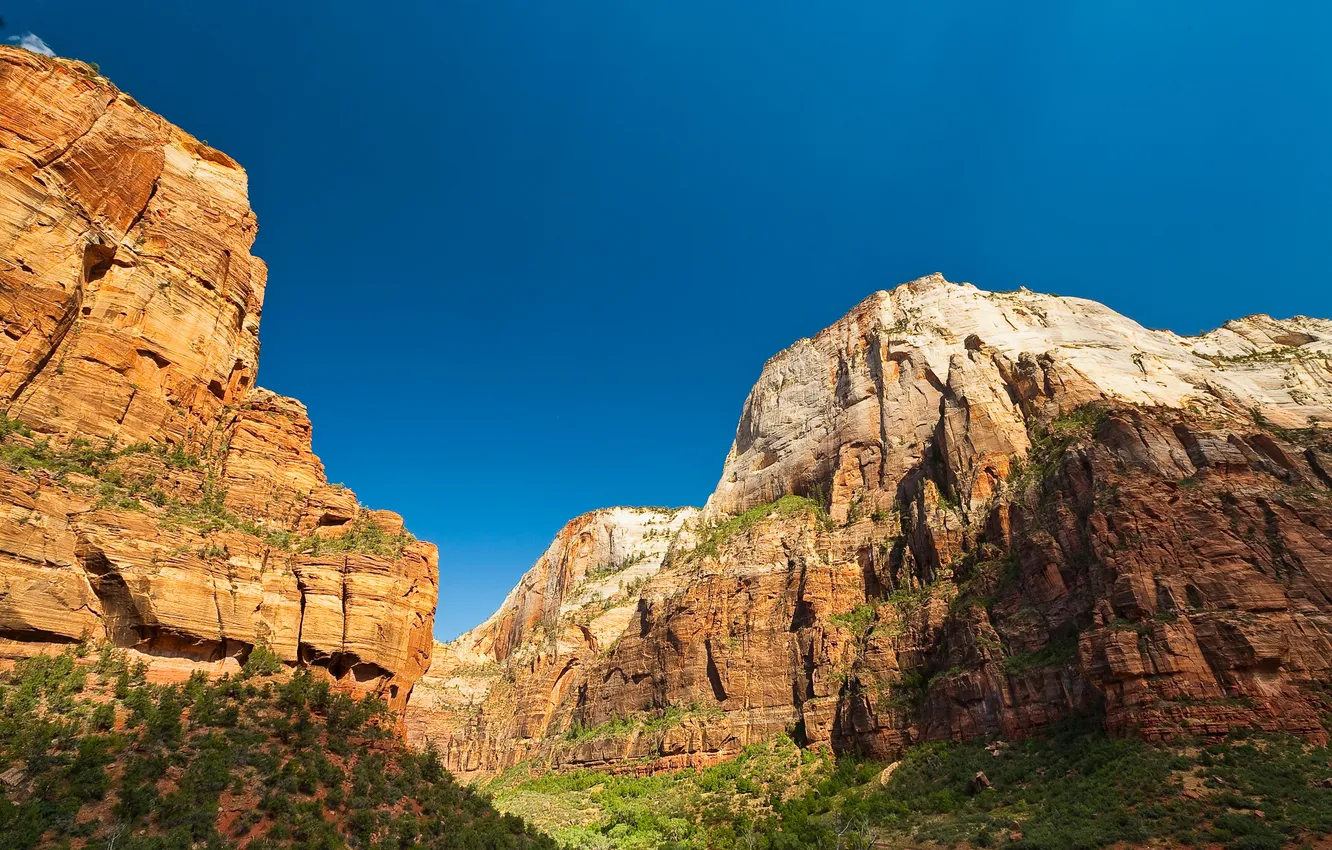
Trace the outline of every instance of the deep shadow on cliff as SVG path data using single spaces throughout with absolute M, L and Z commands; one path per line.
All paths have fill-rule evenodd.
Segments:
M 920 742 L 1027 736 L 1073 718 L 1090 718 L 1113 734 L 1169 739 L 1255 728 L 1322 740 L 1332 607 L 1332 322 L 1251 317 L 1194 339 L 1145 329 L 1093 302 L 1028 293 L 989 293 L 933 275 L 868 299 L 836 325 L 769 360 L 748 400 L 719 485 L 700 517 L 684 522 L 658 566 L 629 597 L 588 596 L 559 539 L 531 574 L 566 595 L 522 641 L 494 638 L 524 594 L 516 592 L 495 617 L 451 645 L 441 646 L 409 712 L 410 735 L 437 743 L 452 770 L 483 778 L 515 766 L 534 771 L 581 766 L 639 773 L 716 763 L 782 733 L 809 747 L 892 760 Z M 591 638 L 582 625 L 600 606 L 623 612 L 615 639 Z

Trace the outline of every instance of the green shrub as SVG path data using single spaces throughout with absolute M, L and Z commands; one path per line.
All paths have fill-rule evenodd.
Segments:
M 1052 420 L 1045 428 L 1036 430 L 1026 457 L 1022 463 L 1015 464 L 1009 474 L 1009 484 L 1011 488 L 1020 491 L 1031 485 L 1045 480 L 1058 466 L 1066 451 L 1075 445 L 1092 439 L 1108 417 L 1109 411 L 1103 403 L 1090 402 Z
M 555 845 L 517 819 L 498 814 L 485 799 L 456 785 L 443 771 L 437 752 L 413 753 L 384 737 L 378 724 L 387 711 L 382 702 L 337 694 L 305 672 L 257 688 L 252 681 L 196 675 L 180 685 L 148 686 L 119 651 L 106 649 L 84 662 L 85 651 L 74 648 L 60 655 L 31 658 L 0 678 L 0 767 L 22 762 L 23 782 L 0 786 L 0 849 L 111 847 L 121 850 L 225 849 L 242 836 L 252 849 L 345 848 L 348 835 L 365 846 L 407 848 L 426 838 L 430 846 L 554 850 Z M 258 799 L 258 805 L 238 816 L 222 835 L 225 794 Z M 130 722 L 120 733 L 98 730 L 113 725 L 120 706 Z M 345 762 L 328 757 L 334 741 L 343 747 Z M 230 726 L 217 726 L 218 718 L 230 718 Z M 328 717 L 310 712 L 317 705 Z
M 114 705 L 110 703 L 103 703 L 96 708 L 92 717 L 92 723 L 95 728 L 102 730 L 109 730 L 114 726 L 115 718 L 115 712 Z
M 851 632 L 859 638 L 867 635 L 877 618 L 879 600 L 870 600 L 845 613 L 834 615 L 830 617 L 831 622 Z
M 275 675 L 281 671 L 284 666 L 281 658 L 269 648 L 265 642 L 261 641 L 253 646 L 242 668 L 242 676 L 246 678 Z
M 820 503 L 812 499 L 794 495 L 786 495 L 774 502 L 755 507 L 737 516 L 728 518 L 716 523 L 701 526 L 698 530 L 698 541 L 690 557 L 716 557 L 720 552 L 720 548 L 734 536 L 747 532 L 771 516 L 786 517 L 808 514 L 826 526 L 828 522 L 827 513 Z
M 1031 652 L 1012 655 L 1004 659 L 1004 670 L 1011 674 L 1022 674 L 1031 670 L 1065 664 L 1078 656 L 1078 640 L 1076 636 L 1071 636 L 1055 640 L 1038 650 Z
M 306 539 L 300 549 L 313 555 L 346 552 L 381 555 L 397 558 L 401 556 L 406 545 L 416 539 L 406 531 L 391 533 L 385 531 L 363 513 L 348 529 L 339 535 L 328 537 L 315 535 Z

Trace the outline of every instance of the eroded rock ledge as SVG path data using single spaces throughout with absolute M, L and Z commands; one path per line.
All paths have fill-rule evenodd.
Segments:
M 435 547 L 409 538 L 398 515 L 362 508 L 349 490 L 329 485 L 310 444 L 311 424 L 301 404 L 254 387 L 266 267 L 249 253 L 257 230 L 244 171 L 233 160 L 148 111 L 86 65 L 0 46 L 0 405 L 5 415 L 0 462 L 0 654 L 22 655 L 85 636 L 109 640 L 149 657 L 158 676 L 233 667 L 260 641 L 290 662 L 320 666 L 347 683 L 381 692 L 400 708 L 428 663 L 437 583 Z
M 638 590 L 614 639 L 569 640 L 577 617 L 549 604 L 549 567 L 538 564 L 493 619 L 453 644 L 437 647 L 425 698 L 410 708 L 412 735 L 436 741 L 453 770 L 479 777 L 525 762 L 538 766 L 584 765 L 643 771 L 708 763 L 734 755 L 745 745 L 787 730 L 805 744 L 891 757 L 915 741 L 1030 732 L 1074 714 L 1099 713 L 1110 730 L 1157 737 L 1256 726 L 1318 737 L 1332 642 L 1332 321 L 1251 316 L 1196 338 L 1149 330 L 1095 302 L 1027 292 L 991 293 L 933 275 L 869 297 L 835 325 L 769 360 L 747 401 L 720 482 L 700 516 L 683 521 L 659 569 Z M 518 611 L 543 611 L 551 628 L 538 634 L 515 627 Z

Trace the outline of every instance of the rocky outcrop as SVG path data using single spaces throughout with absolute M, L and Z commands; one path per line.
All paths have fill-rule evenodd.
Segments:
M 808 745 L 890 756 L 919 740 L 1026 734 L 1074 714 L 1096 714 L 1112 731 L 1160 737 L 1258 726 L 1320 737 L 1332 626 L 1332 460 L 1332 321 L 1248 317 L 1196 338 L 1149 330 L 1094 302 L 1027 292 L 990 293 L 934 275 L 870 297 L 834 326 L 769 360 L 747 401 L 720 482 L 699 518 L 683 524 L 659 572 L 641 589 L 625 629 L 595 657 L 551 643 L 540 669 L 489 656 L 490 680 L 455 689 L 467 711 L 444 723 L 416 722 L 415 735 L 435 740 L 454 769 L 481 776 L 518 763 L 608 765 L 631 771 L 704 764 L 783 731 Z M 516 722 L 507 695 L 532 689 L 544 696 L 542 724 Z M 520 587 L 506 607 L 517 611 L 529 594 Z
M 1204 416 L 1229 415 L 1247 418 L 1255 406 L 1276 426 L 1301 428 L 1312 418 L 1330 417 L 1328 381 L 1329 323 L 1323 320 L 1250 317 L 1195 339 L 1147 329 L 1095 302 L 1028 292 L 990 293 L 933 275 L 869 297 L 835 325 L 770 359 L 749 396 L 719 483 L 706 508 L 709 516 L 737 513 L 787 494 L 821 491 L 835 520 L 844 522 L 856 498 L 867 499 L 866 506 L 891 505 L 897 486 L 920 461 L 926 448 L 946 454 L 947 484 L 968 502 L 982 503 L 1005 477 L 1009 458 L 1022 456 L 1029 443 L 1027 423 L 1035 401 L 1049 399 L 1066 409 L 1098 399 L 1139 406 L 1194 410 Z
M 321 666 L 340 679 L 384 694 L 400 708 L 428 663 L 437 580 L 435 547 L 412 540 L 395 514 L 361 508 L 350 491 L 329 485 L 310 445 L 311 424 L 301 404 L 254 387 L 266 267 L 249 253 L 256 231 L 244 170 L 228 157 L 141 107 L 88 66 L 0 47 L 0 402 L 6 414 L 0 468 L 0 649 L 13 656 L 90 635 L 143 653 L 158 674 L 234 667 L 261 641 L 289 662 Z
M 616 508 L 587 513 L 569 522 L 488 621 L 446 645 L 436 643 L 429 671 L 408 707 L 407 726 L 412 740 L 447 742 L 451 764 L 463 772 L 473 772 L 541 750 L 549 733 L 567 731 L 571 722 L 571 697 L 586 686 L 584 672 L 597 666 L 628 627 L 644 594 L 665 591 L 655 587 L 665 556 L 683 526 L 698 516 L 697 508 Z

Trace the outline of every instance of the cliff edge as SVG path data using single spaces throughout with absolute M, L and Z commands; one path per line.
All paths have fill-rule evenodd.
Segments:
M 1320 738 L 1332 647 L 1332 321 L 1251 316 L 1195 338 L 1150 330 L 1096 302 L 1029 292 L 989 292 L 932 275 L 870 296 L 836 324 L 769 359 L 747 399 L 718 484 L 700 515 L 682 524 L 658 570 L 633 601 L 623 629 L 610 641 L 540 643 L 508 629 L 508 651 L 488 654 L 432 723 L 418 715 L 412 735 L 437 742 L 451 768 L 468 776 L 489 776 L 525 761 L 535 769 L 577 765 L 639 771 L 710 764 L 785 731 L 804 745 L 892 758 L 917 741 L 1030 734 L 1071 715 L 1098 716 L 1109 731 L 1158 738 L 1258 727 Z M 535 589 L 524 582 L 505 608 L 522 610 Z M 436 649 L 436 658 L 462 652 L 466 642 Z
M 109 640 L 150 660 L 154 676 L 177 677 L 195 669 L 232 670 L 261 642 L 290 664 L 314 665 L 357 687 L 381 693 L 400 709 L 428 664 L 438 579 L 436 549 L 407 535 L 397 514 L 363 508 L 349 490 L 329 484 L 311 446 L 311 425 L 302 404 L 255 387 L 266 268 L 250 251 L 257 230 L 243 169 L 232 159 L 149 112 L 86 64 L 0 46 L 0 409 L 0 653 L 14 658 L 85 637 Z

